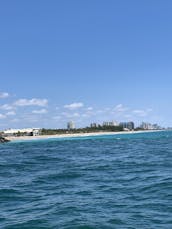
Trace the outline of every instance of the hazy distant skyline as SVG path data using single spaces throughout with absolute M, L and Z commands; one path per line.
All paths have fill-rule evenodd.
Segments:
M 170 105 L 171 101 L 172 69 L 172 33 L 171 29 L 172 17 L 172 2 L 159 0 L 131 1 L 123 0 L 119 1 L 113 0 L 104 1 L 98 0 L 90 1 L 69 0 L 59 1 L 34 1 L 8 0 L 0 3 L 0 20 L 1 24 L 0 41 L 0 129 L 23 127 L 45 127 L 64 128 L 69 120 L 75 121 L 77 127 L 85 126 L 92 122 L 101 122 L 110 120 L 125 121 L 133 121 L 137 124 L 143 121 L 157 123 L 163 126 L 172 126 L 172 109 Z

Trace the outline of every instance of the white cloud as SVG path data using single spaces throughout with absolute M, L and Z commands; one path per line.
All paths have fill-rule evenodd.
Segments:
M 94 113 L 100 114 L 104 113 L 104 110 L 98 110 Z
M 123 112 L 127 110 L 129 109 L 125 107 L 121 104 L 119 104 L 115 107 L 114 111 L 117 112 Z
M 0 109 L 5 110 L 10 110 L 14 109 L 14 107 L 8 104 L 3 104 L 5 105 L 0 106 Z
M 144 110 L 133 110 L 133 113 L 138 116 L 142 117 L 146 117 L 152 110 L 153 109 L 148 109 Z
M 24 119 L 26 120 L 24 121 L 31 123 L 35 122 L 35 123 L 39 121 L 36 117 L 29 117 Z
M 47 110 L 46 109 L 43 109 L 39 110 L 33 110 L 32 113 L 35 114 L 43 114 L 47 113 Z
M 0 98 L 5 98 L 9 97 L 9 93 L 5 92 L 0 92 Z
M 92 111 L 93 109 L 93 107 L 88 107 L 87 109 L 88 111 Z
M 21 99 L 17 100 L 14 104 L 16 106 L 43 106 L 41 107 L 47 106 L 48 102 L 48 100 L 46 99 L 40 99 L 35 98 L 31 99 Z
M 85 105 L 81 102 L 77 103 L 74 103 L 67 105 L 64 106 L 64 108 L 72 110 L 80 108 L 81 108 Z
M 13 116 L 17 114 L 13 111 L 10 111 L 5 114 L 8 116 Z
M 139 116 L 143 117 L 147 115 L 147 113 L 143 110 L 134 110 L 133 113 Z
M 0 114 L 0 119 L 2 119 L 6 118 L 6 116 L 2 114 Z
M 80 114 L 76 112 L 74 113 L 62 112 L 61 115 L 66 117 L 67 118 L 75 118 L 80 117 Z
M 81 117 L 85 118 L 89 118 L 91 115 L 87 113 L 81 115 L 83 116 Z
M 80 114 L 78 113 L 74 113 L 73 112 L 72 117 L 80 117 Z

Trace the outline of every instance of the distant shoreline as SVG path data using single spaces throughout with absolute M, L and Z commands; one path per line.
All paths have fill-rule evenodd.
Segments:
M 30 136 L 23 136 L 15 137 L 9 136 L 11 137 L 6 137 L 6 139 L 12 142 L 17 141 L 21 141 L 38 140 L 50 139 L 61 138 L 72 138 L 83 137 L 87 137 L 109 135 L 129 134 L 145 133 L 149 133 L 154 132 L 165 131 L 163 130 L 142 130 L 140 131 L 129 131 L 111 132 L 100 132 L 84 133 L 68 134 L 64 134 L 48 135 Z

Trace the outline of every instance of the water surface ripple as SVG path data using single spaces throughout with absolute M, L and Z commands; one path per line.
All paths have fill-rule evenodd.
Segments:
M 11 229 L 35 229 L 39 228 L 80 229 L 84 229 L 145 228 L 145 229 L 172 228 L 172 132 L 159 132 L 143 134 L 109 136 L 56 140 L 54 139 L 50 140 L 26 142 L 11 143 L 0 145 L 0 228 Z

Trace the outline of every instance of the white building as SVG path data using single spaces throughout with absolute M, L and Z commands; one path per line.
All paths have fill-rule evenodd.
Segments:
M 142 122 L 142 125 L 141 123 L 140 128 L 144 129 L 145 130 L 152 130 L 152 125 L 150 123 Z
M 36 136 L 40 135 L 40 133 L 41 129 L 37 128 L 25 128 L 23 129 L 12 129 L 4 130 L 3 132 L 5 136 L 12 136 L 21 135 L 32 136 Z
M 157 130 L 162 128 L 157 125 L 158 124 L 145 123 L 147 122 L 142 122 L 142 125 L 141 123 L 140 128 L 144 129 L 145 130 Z
M 67 129 L 70 130 L 75 129 L 75 123 L 72 121 L 71 121 L 67 123 Z
M 108 122 L 103 122 L 103 126 L 118 126 L 120 124 L 116 121 L 112 121 Z

